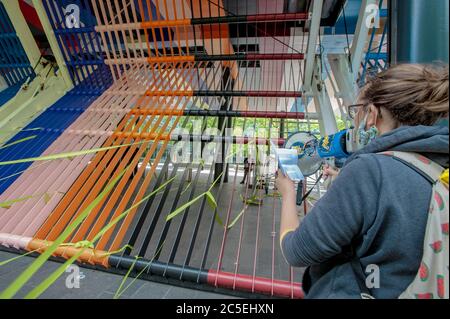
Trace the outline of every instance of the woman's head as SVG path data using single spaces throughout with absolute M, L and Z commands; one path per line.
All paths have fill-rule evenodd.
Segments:
M 402 125 L 434 125 L 437 120 L 448 116 L 449 110 L 449 72 L 448 65 L 435 65 L 401 64 L 392 67 L 385 71 L 378 74 L 368 81 L 362 90 L 357 102 L 363 105 L 360 109 L 355 119 L 356 127 L 365 119 L 365 130 L 375 126 L 381 134 L 385 133 Z

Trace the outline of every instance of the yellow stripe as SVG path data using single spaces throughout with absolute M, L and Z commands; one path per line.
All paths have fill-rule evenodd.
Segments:
M 280 239 L 280 247 L 281 245 L 283 240 L 286 235 L 291 232 L 295 231 L 295 229 L 289 229 L 287 230 L 286 230 L 281 234 Z
M 440 179 L 441 181 L 448 186 L 449 184 L 449 169 L 447 169 L 441 174 Z
M 289 229 L 287 230 L 286 230 L 281 234 L 280 239 L 280 247 L 283 258 L 287 261 L 287 260 L 284 253 L 283 249 L 282 244 L 284 238 L 287 234 L 295 231 L 295 229 Z

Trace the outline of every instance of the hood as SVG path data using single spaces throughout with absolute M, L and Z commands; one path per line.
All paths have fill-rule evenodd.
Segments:
M 426 157 L 440 165 L 447 168 L 449 167 L 449 130 L 448 126 L 403 126 L 379 136 L 362 149 L 354 153 L 347 159 L 346 164 L 348 163 L 360 154 L 375 153 L 386 151 L 396 151 L 413 152 L 418 153 Z

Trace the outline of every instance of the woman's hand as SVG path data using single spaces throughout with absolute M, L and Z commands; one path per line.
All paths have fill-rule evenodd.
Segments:
M 326 179 L 331 178 L 331 179 L 335 178 L 339 174 L 339 170 L 330 166 L 329 164 L 325 164 L 323 168 L 323 178 Z
M 276 184 L 276 186 L 282 197 L 286 197 L 290 195 L 294 195 L 295 198 L 295 185 L 293 181 L 291 180 L 286 176 L 279 170 L 277 173 Z

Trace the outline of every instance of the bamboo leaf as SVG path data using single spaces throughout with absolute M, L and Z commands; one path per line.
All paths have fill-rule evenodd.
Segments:
M 44 164 L 46 163 L 41 163 L 39 164 L 35 164 L 35 165 L 28 168 L 7 176 L 2 178 L 0 178 L 0 182 L 9 178 L 13 177 L 17 175 L 19 175 L 26 171 L 30 171 L 38 167 L 43 165 Z
M 114 251 L 103 254 L 98 255 L 102 257 L 103 257 L 121 253 L 128 248 L 128 249 L 132 250 L 134 248 L 130 245 L 127 244 L 125 245 L 119 249 Z
M 150 261 L 133 279 L 119 294 L 119 288 L 116 292 L 114 299 L 118 299 L 127 289 L 129 289 L 134 282 L 144 273 L 154 260 L 157 255 L 159 254 L 163 247 L 165 243 L 165 240 L 164 240 L 160 247 L 159 247 Z M 127 279 L 130 273 L 131 272 L 127 272 L 127 274 L 124 278 L 123 283 Z M 133 264 L 137 261 L 138 258 L 141 258 L 138 256 L 134 257 L 137 258 L 135 262 Z
M 281 196 L 282 195 L 278 192 L 272 192 L 274 193 L 266 194 L 265 197 L 269 197 L 280 198 Z
M 204 193 L 203 193 L 192 200 L 188 202 L 181 206 L 171 213 L 166 217 L 166 222 L 170 220 L 175 217 L 200 199 L 206 194 Z
M 241 211 L 233 220 L 227 227 L 227 229 L 231 229 L 237 222 L 242 216 L 245 212 L 247 210 L 248 206 L 246 205 Z
M 210 191 L 207 191 L 205 194 L 207 198 L 209 205 L 214 209 L 218 208 L 217 207 L 217 203 L 214 197 Z
M 20 255 L 4 261 L 0 262 L 0 267 L 5 265 L 16 260 L 31 254 L 40 250 L 41 249 L 35 249 L 37 250 L 30 251 L 26 253 Z
M 219 225 L 223 227 L 224 225 L 224 224 L 217 211 L 216 209 L 215 214 L 215 216 L 214 217 L 216 221 Z
M 12 142 L 8 144 L 6 144 L 0 147 L 0 150 L 7 148 L 11 146 L 16 145 L 29 140 L 33 139 L 37 137 L 38 136 L 34 135 L 32 136 L 28 136 L 30 137 L 23 138 L 19 140 Z
M 260 198 L 256 195 L 254 195 L 246 199 L 240 194 L 240 197 L 242 201 L 246 204 L 254 205 L 258 206 L 262 204 L 262 199 Z
M 0 130 L 0 136 L 6 133 L 15 133 L 31 131 L 43 130 L 43 128 L 36 128 L 24 129 L 16 128 L 18 129 L 8 130 Z
M 51 195 L 47 193 L 45 193 L 43 197 L 45 204 L 48 204 L 51 199 Z
M 16 199 L 11 200 L 3 202 L 0 203 L 0 208 L 4 208 L 9 209 L 12 205 L 13 204 L 19 202 L 25 201 L 37 195 L 29 195 L 27 196 Z
M 219 175 L 214 181 L 211 185 L 209 189 L 207 190 L 209 191 L 213 190 L 212 189 L 220 179 L 222 177 L 223 173 L 222 171 Z
M 191 186 L 192 182 L 189 182 L 187 186 L 185 188 L 180 195 L 180 196 L 184 194 L 189 188 Z
M 219 225 L 224 226 L 224 224 L 217 210 L 218 205 L 216 200 L 212 193 L 209 191 L 205 192 L 209 205 L 213 208 L 214 212 L 214 217 L 216 221 Z
M 51 197 L 51 195 L 47 193 L 43 193 L 45 194 L 38 194 L 30 195 L 15 199 L 7 201 L 0 203 L 0 208 L 9 208 L 15 203 L 25 201 L 32 198 L 37 197 L 43 196 L 43 198 L 46 204 L 50 201 Z
M 123 286 L 125 283 L 130 274 L 134 267 L 137 261 L 140 257 L 136 256 L 135 255 L 135 259 L 133 262 L 131 266 L 128 270 L 126 274 L 123 278 L 120 285 L 119 286 L 113 298 L 113 299 L 117 299 L 122 295 L 125 290 L 123 291 L 121 291 Z
M 85 155 L 118 148 L 141 144 L 149 141 L 142 141 L 134 143 L 119 145 L 107 147 L 91 149 L 87 150 L 77 151 L 64 153 L 54 154 L 37 157 L 28 158 L 8 161 L 0 162 L 0 166 L 16 164 L 29 162 L 54 160 L 66 158 L 72 158 Z

